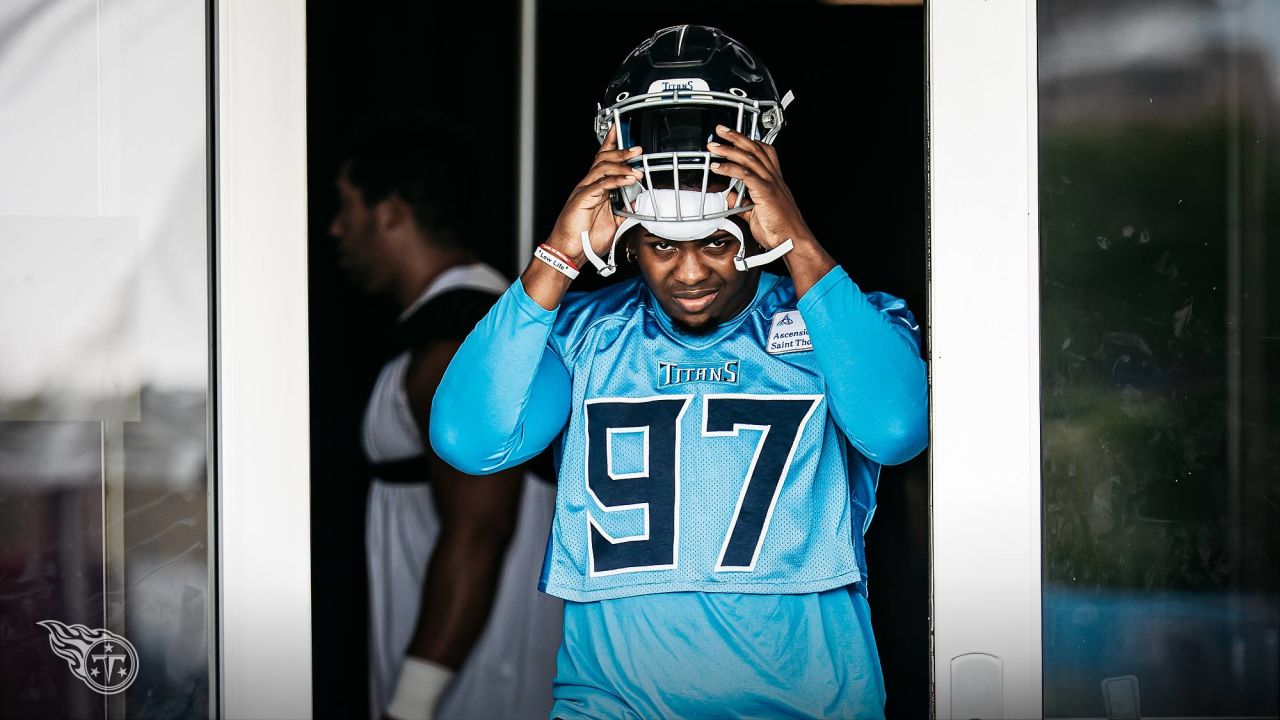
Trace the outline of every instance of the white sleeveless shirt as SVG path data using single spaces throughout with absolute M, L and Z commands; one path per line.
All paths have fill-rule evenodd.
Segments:
M 467 661 L 441 699 L 435 716 L 441 720 L 464 718 L 546 718 L 552 705 L 551 689 L 562 624 L 562 603 L 536 589 L 554 506 L 554 486 L 526 474 L 515 534 L 505 559 L 491 615 Z M 393 692 L 399 670 L 416 624 L 427 566 L 441 526 L 427 477 L 420 483 L 393 483 L 374 478 L 370 489 L 367 508 L 366 549 L 369 579 L 370 712 L 372 720 L 380 720 Z M 369 400 L 362 427 L 362 446 L 372 464 L 420 457 L 426 450 L 404 385 L 412 353 L 405 351 L 383 366 Z M 459 266 L 442 273 L 400 317 L 403 322 L 429 301 L 448 291 L 467 289 L 501 294 L 510 284 L 500 273 L 485 264 Z

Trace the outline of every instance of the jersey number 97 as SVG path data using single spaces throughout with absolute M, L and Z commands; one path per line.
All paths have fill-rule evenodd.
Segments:
M 605 513 L 643 510 L 645 528 L 641 534 L 612 538 L 587 510 L 590 576 L 676 568 L 678 561 L 679 539 L 681 425 L 693 395 L 667 395 L 643 398 L 601 398 L 588 400 L 585 405 L 587 492 Z M 757 395 L 723 394 L 703 396 L 701 438 L 737 437 L 742 429 L 759 430 L 759 436 L 716 562 L 713 572 L 749 572 L 754 570 L 775 505 L 805 427 L 824 396 L 818 395 Z M 639 434 L 643 456 L 637 469 L 619 473 L 612 460 L 615 434 Z

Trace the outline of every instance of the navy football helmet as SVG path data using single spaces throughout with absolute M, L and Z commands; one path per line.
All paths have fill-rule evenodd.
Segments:
M 740 241 L 734 263 L 740 271 L 773 261 L 791 249 L 790 240 L 765 253 L 746 258 L 742 230 L 728 217 L 751 208 L 741 182 L 711 172 L 710 164 L 716 159 L 706 147 L 715 137 L 715 126 L 724 125 L 760 142 L 772 143 L 784 125 L 784 112 L 794 96 L 789 92 L 780 97 L 768 69 L 749 49 L 717 28 L 685 24 L 660 30 L 628 54 L 606 89 L 595 118 L 596 139 L 602 143 L 612 125 L 618 127 L 618 149 L 641 145 L 644 152 L 629 162 L 644 172 L 643 181 L 611 191 L 612 212 L 626 218 L 618 229 L 606 259 L 598 256 L 588 241 L 583 243 L 586 255 L 604 277 L 615 272 L 614 254 L 619 237 L 639 223 L 654 235 L 675 241 L 696 240 L 725 229 Z M 736 193 L 732 207 L 727 200 L 731 192 Z

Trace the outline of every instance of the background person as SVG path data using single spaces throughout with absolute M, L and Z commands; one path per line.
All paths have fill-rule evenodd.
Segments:
M 342 267 L 365 292 L 391 295 L 402 309 L 391 349 L 368 402 L 360 438 L 374 477 L 368 494 L 366 536 L 369 591 L 370 717 L 418 718 L 439 717 L 544 717 L 550 703 L 548 687 L 559 628 L 559 604 L 534 590 L 550 519 L 553 489 L 515 466 L 485 478 L 468 478 L 441 461 L 426 445 L 429 404 L 441 376 L 461 341 L 508 284 L 499 272 L 477 261 L 466 232 L 471 212 L 471 161 L 465 140 L 443 121 L 417 118 L 385 122 L 360 135 L 336 180 L 340 206 L 329 230 L 338 242 Z

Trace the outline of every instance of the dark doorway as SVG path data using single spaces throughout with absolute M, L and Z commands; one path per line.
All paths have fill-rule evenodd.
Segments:
M 786 178 L 815 234 L 864 290 L 882 290 L 904 298 L 926 328 L 924 14 L 922 7 L 873 7 L 794 2 L 743 2 L 727 13 L 724 3 L 657 0 L 623 10 L 587 0 L 564 0 L 538 7 L 534 214 L 534 243 L 551 228 L 569 190 L 580 179 L 597 145 L 591 128 L 598 98 L 617 65 L 631 49 L 656 29 L 685 23 L 715 25 L 745 44 L 767 64 L 780 92 L 793 91 L 797 98 L 788 110 L 787 125 L 776 143 Z M 924 454 L 903 466 L 884 468 L 879 486 L 877 515 L 867 535 L 870 604 L 888 695 L 887 713 L 890 718 L 923 718 L 929 715 L 929 629 L 928 462 Z M 589 288 L 608 283 L 587 271 L 574 285 Z
M 360 121 L 389 110 L 424 110 L 454 117 L 483 139 L 476 162 L 485 168 L 490 209 L 477 228 L 493 264 L 510 275 L 516 271 L 520 18 L 517 3 L 373 3 L 365 5 L 315 2 L 308 4 L 308 74 L 311 248 L 312 502 L 316 717 L 358 717 L 365 712 L 363 513 L 366 488 L 355 431 L 380 358 L 376 342 L 396 314 L 349 289 L 340 276 L 326 229 L 334 207 L 332 184 L 344 138 Z M 535 243 L 548 232 L 569 190 L 580 178 L 596 146 L 591 128 L 596 100 L 613 70 L 631 48 L 659 27 L 687 23 L 716 25 L 746 44 L 767 63 L 781 91 L 794 90 L 796 98 L 778 145 L 788 181 L 815 233 L 864 290 L 883 290 L 905 298 L 926 328 L 924 14 L 922 7 L 871 7 L 790 1 L 723 3 L 659 0 L 639 8 L 563 0 L 538 7 L 534 212 Z M 872 613 L 893 719 L 929 716 L 928 465 L 925 456 L 882 472 L 876 518 L 867 537 Z M 577 283 L 589 289 L 604 282 L 587 271 Z
M 467 128 L 477 139 L 477 168 L 500 168 L 485 171 L 492 203 L 476 221 L 473 236 L 485 259 L 507 274 L 513 272 L 516 115 L 519 20 L 517 3 L 407 2 L 308 2 L 308 61 L 309 267 L 311 411 L 313 634 L 314 716 L 347 720 L 369 716 L 364 545 L 365 506 L 369 483 L 358 439 L 360 419 L 385 352 L 384 344 L 399 310 L 389 302 L 376 301 L 350 287 L 339 270 L 334 243 L 327 230 L 336 208 L 334 180 L 350 137 L 361 125 L 389 115 L 421 112 L 442 115 Z

